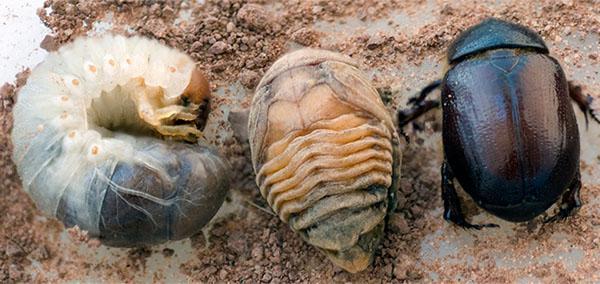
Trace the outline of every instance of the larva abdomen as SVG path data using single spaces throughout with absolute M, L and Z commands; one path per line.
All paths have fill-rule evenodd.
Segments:
M 117 246 L 129 246 L 162 242 L 188 236 L 196 232 L 195 228 L 202 227 L 221 205 L 212 201 L 222 199 L 222 192 L 212 191 L 207 186 L 218 188 L 227 187 L 226 181 L 217 177 L 226 170 L 225 165 L 216 161 L 207 161 L 213 153 L 209 149 L 182 145 L 172 147 L 160 145 L 160 149 L 152 149 L 163 153 L 167 161 L 163 163 L 164 170 L 159 172 L 139 164 L 132 164 L 121 162 L 109 163 L 104 167 L 96 169 L 101 173 L 103 168 L 109 172 L 108 179 L 102 174 L 95 174 L 92 178 L 87 178 L 89 186 L 85 200 L 93 201 L 92 204 L 83 204 L 91 213 L 98 212 L 98 232 L 104 239 L 106 244 Z M 72 208 L 72 204 L 77 204 L 77 200 L 71 200 L 66 192 L 56 215 L 68 226 L 82 223 L 76 219 L 82 217 L 78 208 Z M 205 170 L 202 164 L 216 163 Z M 169 159 L 167 155 L 175 155 L 176 159 Z M 162 177 L 166 173 L 168 177 Z
M 304 49 L 284 56 L 275 63 L 264 76 L 257 89 L 250 112 L 249 129 L 252 159 L 260 192 L 274 211 L 309 243 L 323 251 L 334 263 L 350 272 L 356 272 L 367 268 L 383 235 L 384 219 L 394 206 L 400 160 L 398 148 L 398 138 L 391 119 L 378 94 L 352 60 L 339 54 L 322 50 Z
M 199 231 L 212 217 L 223 202 L 229 186 L 228 165 L 216 152 L 199 143 L 189 144 L 180 140 L 195 141 L 200 134 L 196 118 L 206 116 L 202 112 L 209 98 L 208 84 L 189 57 L 151 40 L 108 35 L 98 38 L 79 39 L 50 55 L 47 60 L 34 69 L 28 82 L 19 93 L 14 112 L 14 125 L 12 136 L 14 147 L 13 157 L 24 187 L 41 210 L 62 220 L 67 227 L 78 226 L 107 245 L 120 246 L 148 245 L 185 238 Z

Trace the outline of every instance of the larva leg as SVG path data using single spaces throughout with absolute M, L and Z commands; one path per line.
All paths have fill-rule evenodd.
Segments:
M 192 121 L 196 119 L 197 115 L 195 109 L 191 106 L 170 105 L 172 106 L 169 106 L 157 109 L 154 116 L 158 120 L 173 120 L 175 119 L 187 121 Z
M 192 137 L 200 137 L 202 136 L 202 132 L 192 126 L 182 125 L 173 126 L 171 125 L 161 125 L 156 127 L 156 129 L 161 135 L 166 136 L 187 137 L 191 138 Z
M 186 112 L 182 112 L 175 115 L 175 119 L 179 120 L 188 121 L 194 121 L 197 117 L 197 115 L 193 113 Z
M 170 119 L 174 118 L 177 114 L 181 112 L 185 112 L 187 108 L 183 106 L 177 105 L 171 105 L 169 106 L 157 109 L 155 113 L 155 118 L 160 120 L 165 119 Z
M 145 121 L 151 125 L 155 127 L 161 125 L 160 120 L 156 118 L 155 108 L 150 100 L 151 95 L 147 89 L 142 86 L 135 86 L 132 90 L 133 94 L 132 96 L 136 104 L 139 116 Z
M 194 122 L 198 116 L 198 105 L 192 103 L 188 105 L 171 105 L 163 107 L 157 106 L 159 104 L 156 98 L 158 90 L 146 88 L 142 84 L 132 87 L 133 95 L 138 111 L 140 117 L 158 131 L 162 136 L 177 137 L 185 137 L 182 139 L 193 141 L 203 133 L 195 127 Z M 180 121 L 189 122 L 181 124 Z

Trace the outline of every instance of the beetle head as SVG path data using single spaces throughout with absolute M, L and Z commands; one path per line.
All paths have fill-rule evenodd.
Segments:
M 549 53 L 548 49 L 542 38 L 534 31 L 524 26 L 494 18 L 489 18 L 463 32 L 452 42 L 448 50 L 448 62 L 453 63 L 459 61 L 465 57 L 483 52 L 488 50 L 502 48 L 517 48 L 534 49 L 541 53 Z

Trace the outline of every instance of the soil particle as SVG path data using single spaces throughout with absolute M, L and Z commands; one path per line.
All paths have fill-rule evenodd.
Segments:
M 228 44 L 222 41 L 217 41 L 209 48 L 209 52 L 217 55 L 225 53 L 230 47 Z
M 75 242 L 81 243 L 85 243 L 89 241 L 90 239 L 87 231 L 83 230 L 81 230 L 77 225 L 75 226 L 67 229 L 67 232 L 70 238 Z
M 387 38 L 383 33 L 379 32 L 369 38 L 366 45 L 367 48 L 372 50 L 384 44 L 387 39 Z
M 52 256 L 50 252 L 46 246 L 44 245 L 38 246 L 35 250 L 30 253 L 30 256 L 34 259 L 38 261 L 43 261 L 48 259 Z
M 255 246 L 253 249 L 251 254 L 253 259 L 258 262 L 259 262 L 263 259 L 264 255 L 264 251 L 263 247 L 259 245 L 255 245 Z
M 56 37 L 50 35 L 46 35 L 45 37 L 40 44 L 40 47 L 49 52 L 56 51 L 60 46 L 60 44 L 58 42 Z
M 254 89 L 257 85 L 258 84 L 261 77 L 260 77 L 259 73 L 253 70 L 245 70 L 240 73 L 239 78 L 241 84 L 245 87 L 249 89 Z
M 292 33 L 291 38 L 291 40 L 299 44 L 306 46 L 310 46 L 314 45 L 318 43 L 319 37 L 319 33 L 314 30 L 309 28 L 303 27 Z
M 250 29 L 259 31 L 264 30 L 272 25 L 273 16 L 265 10 L 263 6 L 255 4 L 248 3 L 243 5 L 241 9 L 237 13 L 236 19 L 244 26 Z
M 168 257 L 170 257 L 174 255 L 175 251 L 172 249 L 168 248 L 164 248 L 162 251 L 163 256 Z

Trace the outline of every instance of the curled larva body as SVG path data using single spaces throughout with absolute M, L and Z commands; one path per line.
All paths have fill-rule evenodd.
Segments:
M 370 264 L 375 250 L 382 239 L 386 216 L 392 209 L 395 199 L 401 159 L 398 147 L 398 137 L 391 118 L 377 92 L 350 58 L 333 52 L 311 49 L 303 49 L 283 56 L 269 70 L 261 80 L 252 103 L 249 122 L 249 137 L 257 185 L 273 210 L 309 243 L 320 249 L 337 265 L 351 272 L 361 271 Z
M 41 210 L 63 221 L 67 227 L 78 226 L 107 245 L 120 246 L 133 246 L 154 244 L 185 238 L 199 231 L 215 214 L 224 200 L 229 186 L 228 165 L 216 152 L 201 144 L 184 143 L 180 140 L 195 141 L 200 136 L 210 95 L 207 81 L 187 55 L 146 38 L 107 35 L 96 38 L 80 38 L 51 54 L 33 70 L 27 84 L 20 90 L 14 112 L 14 127 L 11 135 L 14 148 L 13 158 L 25 189 Z

